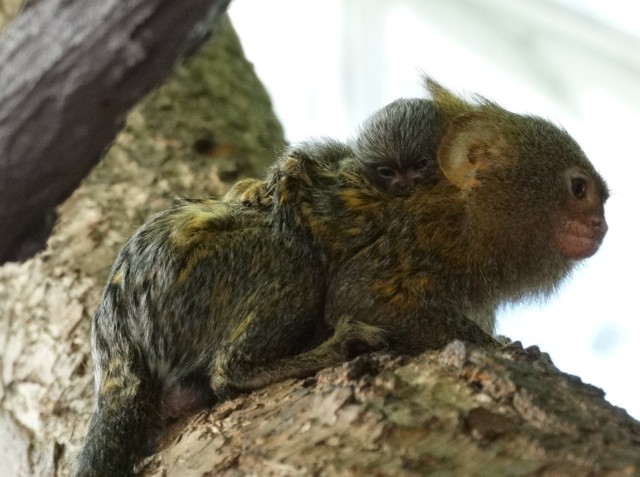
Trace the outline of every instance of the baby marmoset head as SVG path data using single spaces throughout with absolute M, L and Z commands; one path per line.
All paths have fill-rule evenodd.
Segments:
M 394 195 L 408 195 L 419 185 L 428 184 L 436 180 L 438 143 L 444 132 L 443 122 L 440 118 L 438 110 L 434 106 L 432 100 L 424 98 L 403 98 L 396 100 L 377 111 L 362 124 L 356 137 L 350 142 L 356 160 L 363 169 L 371 182 Z

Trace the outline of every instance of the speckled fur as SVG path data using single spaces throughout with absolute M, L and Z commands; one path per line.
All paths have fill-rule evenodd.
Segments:
M 402 352 L 418 352 L 439 342 L 433 330 L 435 317 L 450 317 L 450 321 L 461 323 L 471 320 L 488 333 L 494 333 L 496 308 L 507 302 L 547 296 L 573 269 L 578 261 L 559 252 L 558 241 L 567 240 L 565 232 L 573 222 L 602 222 L 592 230 L 598 244 L 606 232 L 603 205 L 608 196 L 607 186 L 576 143 L 564 130 L 541 118 L 514 114 L 481 97 L 471 102 L 464 101 L 428 78 L 426 82 L 431 99 L 411 103 L 429 109 L 423 116 L 434 119 L 427 133 L 440 135 L 436 155 L 439 166 L 431 178 L 407 197 L 392 196 L 371 177 L 370 165 L 357 158 L 351 147 L 328 139 L 300 145 L 273 166 L 268 184 L 274 192 L 275 218 L 281 229 L 306 233 L 327 256 L 329 275 L 325 317 L 330 322 L 350 314 L 386 331 L 390 346 Z M 567 182 L 576 169 L 587 182 L 589 194 L 583 202 L 573 198 Z M 414 146 L 405 146 L 409 152 L 425 147 L 431 155 L 431 141 L 416 136 Z M 369 140 L 371 157 L 375 154 L 375 141 Z M 464 159 L 457 164 L 451 157 Z
M 344 359 L 344 344 L 352 340 L 367 342 L 371 338 L 380 342 L 381 336 L 369 335 L 367 326 L 351 325 L 346 319 L 330 329 L 322 319 L 326 286 L 326 266 L 320 253 L 303 243 L 295 243 L 271 232 L 269 216 L 232 202 L 184 200 L 174 208 L 158 215 L 140 228 L 118 255 L 93 320 L 92 336 L 97 396 L 96 410 L 90 424 L 86 443 L 79 457 L 77 475 L 129 475 L 136 461 L 151 450 L 164 422 L 163 409 L 171 416 L 179 414 L 181 404 L 189 411 L 200 401 L 205 404 L 243 390 L 254 389 L 277 380 L 307 375 Z
M 119 253 L 93 320 L 92 339 L 96 376 L 97 404 L 78 463 L 77 476 L 131 476 L 135 462 L 152 450 L 166 418 L 219 399 L 290 377 L 302 377 L 348 358 L 353 342 L 367 349 L 385 345 L 400 353 L 418 353 L 459 338 L 491 345 L 496 307 L 506 302 L 549 293 L 571 271 L 578 259 L 595 252 L 606 231 L 603 208 L 607 187 L 568 133 L 539 118 L 513 114 L 486 100 L 466 102 L 429 80 L 430 99 L 411 102 L 412 107 L 436 108 L 429 138 L 410 136 L 424 132 L 422 126 L 394 136 L 401 122 L 378 125 L 393 145 L 399 137 L 413 153 L 425 146 L 438 163 L 430 178 L 407 195 L 392 194 L 370 176 L 371 163 L 362 156 L 375 157 L 375 127 L 366 141 L 371 149 L 325 140 L 308 142 L 292 149 L 273 166 L 265 181 L 244 181 L 223 200 L 184 200 L 142 226 Z M 385 122 L 385 112 L 374 120 Z

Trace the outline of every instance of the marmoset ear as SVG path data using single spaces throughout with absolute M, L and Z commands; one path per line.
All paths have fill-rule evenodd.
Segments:
M 453 185 L 463 190 L 471 190 L 479 185 L 478 172 L 484 169 L 506 166 L 509 160 L 507 139 L 495 123 L 490 114 L 482 112 L 473 112 L 460 115 L 452 121 L 440 143 L 438 150 L 438 163 L 445 176 Z

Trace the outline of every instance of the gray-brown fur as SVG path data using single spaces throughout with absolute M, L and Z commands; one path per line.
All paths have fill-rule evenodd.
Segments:
M 495 308 L 502 303 L 549 292 L 570 272 L 578 260 L 595 253 L 606 232 L 603 209 L 607 187 L 569 134 L 541 119 L 513 114 L 489 102 L 466 103 L 431 81 L 429 106 L 436 107 L 442 131 L 435 157 L 439 165 L 428 187 L 418 187 L 409 195 L 395 195 L 375 184 L 347 145 L 331 140 L 302 144 L 275 164 L 264 185 L 274 201 L 262 207 L 246 207 L 232 194 L 227 201 L 184 201 L 141 227 L 118 255 L 93 321 L 93 349 L 96 368 L 97 405 L 79 461 L 78 475 L 130 475 L 137 460 L 152 449 L 166 416 L 243 391 L 289 377 L 304 376 L 347 358 L 357 344 L 366 349 L 387 345 L 396 352 L 413 353 L 443 345 L 455 337 L 491 345 Z
M 385 329 L 391 346 L 403 351 L 420 350 L 431 344 L 433 316 L 468 317 L 487 332 L 494 332 L 495 310 L 501 303 L 548 294 L 571 272 L 578 260 L 594 254 L 607 231 L 603 206 L 608 196 L 607 186 L 568 133 L 542 118 L 514 114 L 483 98 L 467 103 L 430 80 L 426 82 L 432 98 L 424 105 L 437 108 L 441 124 L 433 130 L 445 130 L 439 141 L 437 155 L 439 167 L 428 187 L 417 187 L 411 195 L 402 198 L 385 193 L 370 180 L 369 171 L 350 157 L 337 163 L 326 159 L 341 149 L 340 143 L 325 141 L 295 149 L 272 168 L 271 186 L 275 190 L 276 218 L 282 231 L 301 226 L 328 257 L 330 278 L 325 315 L 329 322 L 344 314 L 367 317 L 365 322 Z M 573 187 L 586 188 L 580 199 Z M 406 308 L 405 318 L 398 318 L 400 308 Z
M 92 334 L 97 396 L 96 410 L 90 424 L 86 443 L 80 455 L 77 475 L 130 475 L 134 462 L 151 450 L 166 418 L 180 414 L 181 407 L 188 411 L 240 391 L 256 388 L 277 380 L 305 375 L 344 359 L 344 344 L 361 338 L 363 328 L 351 327 L 346 320 L 335 329 L 333 340 L 322 319 L 326 272 L 319 253 L 303 244 L 293 246 L 271 231 L 268 216 L 236 204 L 207 199 L 202 201 L 183 200 L 173 209 L 158 215 L 140 228 L 118 255 L 94 318 Z M 321 342 L 320 352 L 303 353 Z M 293 363 L 285 358 L 296 355 Z
M 402 98 L 394 101 L 372 114 L 359 128 L 355 137 L 344 143 L 331 139 L 324 139 L 302 143 L 290 150 L 289 155 L 311 156 L 326 163 L 329 168 L 336 167 L 344 161 L 350 161 L 364 172 L 370 182 L 392 195 L 410 195 L 417 186 L 427 186 L 436 182 L 438 165 L 436 156 L 438 144 L 446 130 L 445 124 L 431 100 L 424 98 Z M 264 181 L 257 179 L 244 179 L 235 184 L 224 197 L 224 201 L 238 201 L 248 206 L 261 207 L 270 204 L 272 191 L 268 189 Z

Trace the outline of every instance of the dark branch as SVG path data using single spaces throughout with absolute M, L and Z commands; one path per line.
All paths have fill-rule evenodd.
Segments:
M 127 111 L 144 95 L 169 75 L 175 63 L 196 49 L 207 37 L 215 20 L 223 14 L 230 0 L 133 0 L 125 2 L 118 0 L 83 1 L 67 0 L 41 0 L 30 5 L 0 34 L 0 197 L 0 262 L 24 259 L 43 246 L 51 227 L 54 207 L 68 197 L 100 158 L 121 127 Z

